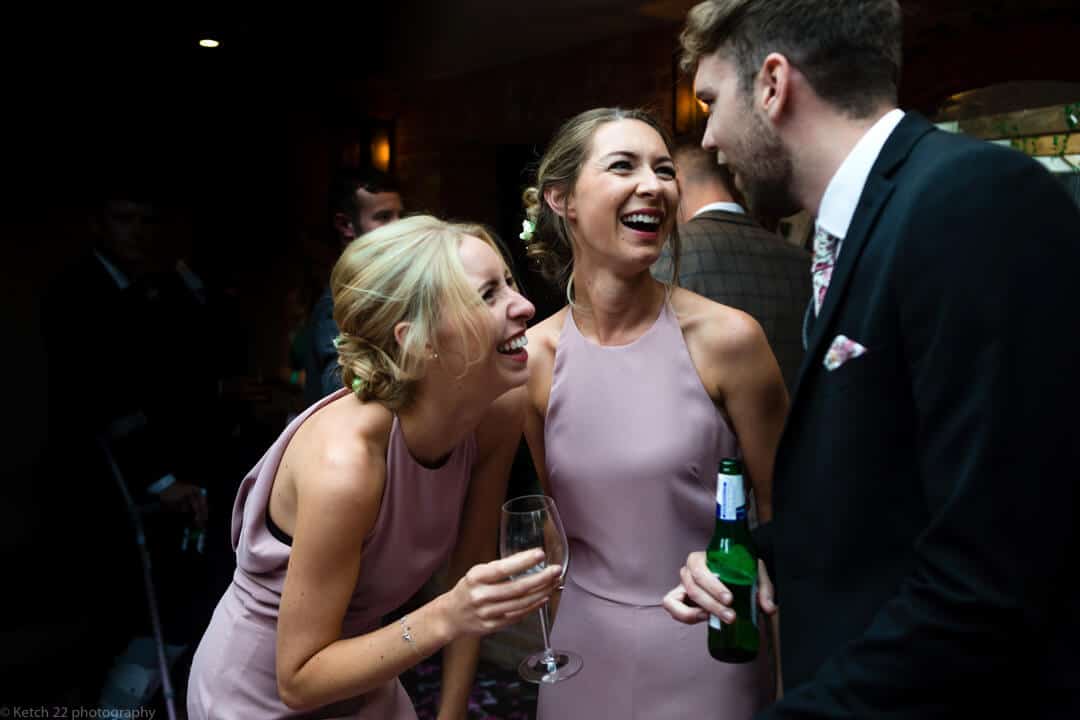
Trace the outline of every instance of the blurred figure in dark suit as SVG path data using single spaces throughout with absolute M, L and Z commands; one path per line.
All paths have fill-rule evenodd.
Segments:
M 403 211 L 402 199 L 397 182 L 389 175 L 373 169 L 340 171 L 333 180 L 330 190 L 330 214 L 333 231 L 342 249 L 354 239 L 381 226 L 400 219 Z M 333 317 L 333 304 L 328 283 L 315 305 L 309 322 L 305 372 L 305 405 L 309 405 L 342 387 L 337 349 L 333 343 L 339 332 Z
M 226 422 L 219 410 L 219 369 L 225 349 L 219 344 L 202 281 L 176 253 L 184 209 L 171 190 L 141 172 L 118 171 L 106 181 L 90 222 L 94 246 L 55 279 L 44 298 L 41 332 L 48 362 L 48 449 L 27 507 L 42 537 L 38 561 L 27 563 L 25 576 L 55 589 L 28 609 L 41 620 L 22 649 L 8 648 L 13 654 L 32 653 L 25 670 L 35 676 L 20 688 L 44 701 L 58 701 L 57 695 L 93 703 L 110 663 L 135 635 L 150 635 L 148 606 L 130 510 L 137 505 L 144 520 L 166 641 L 177 646 L 190 643 L 202 630 L 200 593 L 206 592 L 204 552 L 213 539 L 204 535 L 209 510 L 207 488 L 212 490 Z M 126 501 L 117 479 L 122 479 L 132 504 Z

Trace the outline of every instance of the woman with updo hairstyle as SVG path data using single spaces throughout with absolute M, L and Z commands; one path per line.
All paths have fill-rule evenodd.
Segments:
M 397 675 L 447 645 L 440 715 L 464 718 L 480 638 L 540 608 L 559 581 L 559 567 L 525 575 L 543 556 L 538 550 L 492 561 L 508 472 L 522 432 L 521 404 L 507 391 L 522 386 L 528 374 L 523 332 L 535 309 L 518 291 L 493 239 L 481 228 L 417 215 L 385 226 L 352 241 L 336 264 L 331 279 L 344 388 L 314 404 L 287 427 L 241 484 L 234 508 L 232 536 L 238 567 L 196 652 L 188 688 L 188 717 L 241 720 L 302 717 L 412 720 L 417 717 Z M 382 618 L 407 602 L 448 558 L 451 589 L 398 620 L 385 625 Z
M 770 517 L 773 458 L 789 402 L 780 373 L 760 325 L 747 314 L 654 279 L 649 269 L 668 242 L 678 263 L 677 212 L 679 189 L 668 134 L 643 111 L 605 108 L 583 112 L 561 126 L 539 163 L 536 186 L 524 192 L 526 219 L 522 238 L 539 271 L 567 293 L 568 306 L 528 330 L 530 374 L 526 388 L 525 435 L 543 487 L 558 503 L 570 544 L 569 567 L 552 630 L 551 646 L 579 652 L 584 667 L 573 679 L 540 687 L 538 717 L 542 720 L 570 718 L 691 718 L 746 719 L 771 701 L 774 687 L 766 642 L 757 661 L 744 665 L 717 663 L 708 653 L 704 630 L 674 622 L 662 605 L 689 553 L 707 547 L 715 522 L 716 475 L 722 457 L 742 457 L 762 521 Z

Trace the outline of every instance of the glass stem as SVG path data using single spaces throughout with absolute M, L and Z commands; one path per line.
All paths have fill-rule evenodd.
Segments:
M 539 614 L 541 629 L 544 645 L 544 650 L 543 661 L 547 668 L 547 672 L 553 673 L 557 670 L 555 657 L 550 646 L 547 613 L 548 604 L 546 603 L 538 609 Z

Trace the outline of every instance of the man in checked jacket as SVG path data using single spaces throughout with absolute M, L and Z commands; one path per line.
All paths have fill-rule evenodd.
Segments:
M 747 312 L 761 324 L 782 372 L 790 395 L 803 357 L 802 320 L 811 293 L 809 252 L 764 229 L 747 214 L 728 167 L 717 163 L 716 156 L 703 150 L 697 140 L 699 135 L 685 142 L 676 142 L 675 157 L 680 187 L 679 230 L 682 246 L 679 281 L 683 287 L 721 303 Z M 671 281 L 672 261 L 669 248 L 653 266 L 653 275 L 663 281 Z

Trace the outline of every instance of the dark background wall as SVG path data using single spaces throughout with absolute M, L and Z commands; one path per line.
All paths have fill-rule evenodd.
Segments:
M 184 211 L 192 264 L 207 281 L 232 295 L 239 310 L 235 342 L 244 344 L 244 373 L 266 375 L 282 361 L 288 319 L 284 290 L 308 278 L 323 279 L 334 256 L 325 239 L 326 180 L 330 170 L 364 149 L 375 126 L 393 129 L 393 168 L 402 178 L 408 209 L 488 223 L 517 249 L 518 196 L 528 179 L 527 171 L 558 124 L 578 111 L 602 105 L 646 106 L 673 122 L 676 36 L 688 6 L 687 0 L 627 3 L 623 0 L 558 0 L 530 5 L 474 0 L 453 3 L 408 1 L 384 8 L 368 3 L 334 11 L 239 4 L 226 11 L 203 2 L 168 8 L 152 17 L 121 11 L 66 11 L 53 17 L 12 18 L 12 37 L 0 56 L 11 82 L 4 92 L 6 155 L 4 255 L 5 315 L 11 329 L 8 407 L 19 417 L 9 470 L 27 477 L 47 427 L 40 395 L 77 389 L 79 349 L 72 349 L 71 377 L 44 377 L 36 314 L 37 301 L 59 270 L 89 243 L 85 222 L 103 173 L 119 163 L 135 162 L 155 181 L 168 184 Z M 958 93 L 1004 82 L 1052 82 L 1069 92 L 1080 79 L 1075 43 L 1080 23 L 1074 0 L 1003 1 L 907 0 L 902 106 L 932 115 L 963 102 Z M 989 109 L 1029 108 L 1049 96 L 1042 90 L 1001 93 Z M 559 301 L 526 274 L 528 289 L 546 312 Z M 209 31 L 224 42 L 215 50 L 199 49 L 194 40 Z

